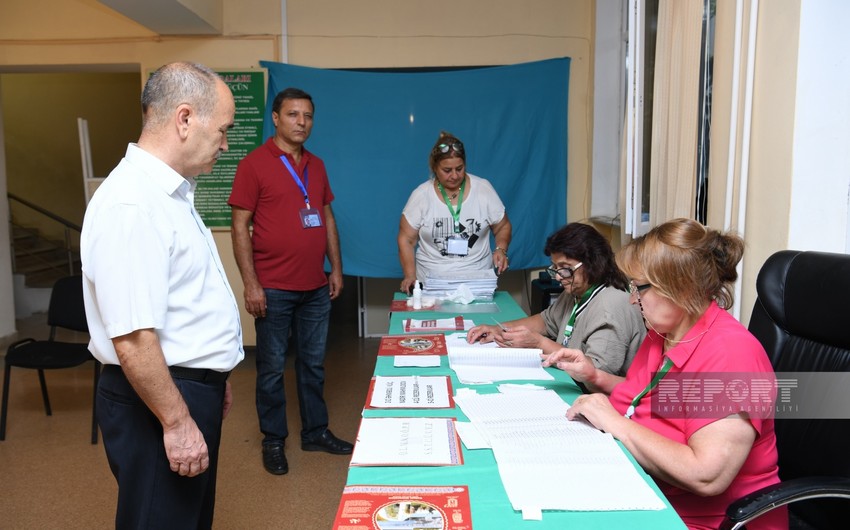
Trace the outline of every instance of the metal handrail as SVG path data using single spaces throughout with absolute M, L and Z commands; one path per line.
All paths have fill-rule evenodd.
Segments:
M 7 193 L 8 198 L 16 201 L 62 224 L 66 227 L 74 230 L 81 233 L 82 228 L 81 226 L 66 219 L 35 204 L 12 193 Z
M 10 201 L 13 200 L 53 220 L 63 225 L 64 229 L 65 249 L 67 254 L 69 273 L 71 275 L 75 274 L 74 267 L 74 252 L 71 245 L 71 230 L 81 233 L 82 228 L 81 226 L 66 219 L 27 200 L 12 193 L 7 193 L 7 196 Z

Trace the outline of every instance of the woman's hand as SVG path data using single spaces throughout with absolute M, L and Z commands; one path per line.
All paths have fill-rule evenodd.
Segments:
M 548 356 L 544 356 L 543 365 L 545 367 L 553 366 L 566 372 L 574 379 L 579 382 L 593 382 L 596 378 L 598 370 L 591 360 L 586 357 L 580 350 L 567 348 L 562 348 L 555 351 Z
M 499 248 L 493 252 L 492 257 L 493 261 L 493 265 L 496 270 L 497 274 L 501 275 L 503 272 L 509 268 L 508 258 L 506 252 Z
M 631 421 L 626 419 L 616 411 L 605 394 L 599 393 L 581 395 L 576 398 L 572 405 L 567 411 L 566 415 L 568 419 L 572 420 L 576 419 L 580 416 L 586 420 L 599 430 L 613 434 L 612 431 L 616 422 L 622 421 Z
M 400 262 L 403 273 L 403 279 L 400 286 L 401 291 L 410 296 L 416 277 L 415 249 L 419 239 L 419 235 L 417 230 L 412 228 L 403 214 L 400 219 L 399 230 L 397 241 Z
M 496 246 L 492 255 L 493 265 L 499 275 L 509 268 L 508 259 L 508 248 L 511 242 L 512 236 L 512 226 L 506 212 L 499 222 L 491 225 L 490 229 L 494 237 L 494 241 Z
M 414 284 L 416 281 L 416 277 L 405 277 L 401 282 L 400 286 L 400 290 L 407 295 L 411 294 Z
M 541 343 L 542 335 L 534 331 L 523 325 L 519 325 L 508 328 L 500 329 L 501 333 L 496 337 L 496 341 L 503 347 L 520 348 L 541 348 Z
M 472 344 L 476 342 L 485 343 L 489 343 L 500 338 L 501 328 L 491 325 L 478 325 L 480 326 L 475 326 L 468 331 L 466 339 L 468 343 Z

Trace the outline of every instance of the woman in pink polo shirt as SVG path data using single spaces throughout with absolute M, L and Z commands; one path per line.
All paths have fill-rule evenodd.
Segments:
M 658 484 L 678 513 L 690 529 L 715 529 L 722 521 L 726 508 L 733 500 L 763 487 L 779 482 L 773 413 L 775 394 L 774 373 L 763 347 L 737 320 L 724 310 L 732 305 L 731 285 L 737 278 L 736 266 L 743 254 L 743 240 L 736 235 L 718 232 L 690 219 L 676 219 L 660 225 L 622 249 L 616 260 L 630 280 L 631 303 L 639 305 L 649 331 L 624 379 L 599 370 L 578 351 L 563 349 L 549 355 L 544 365 L 556 365 L 597 392 L 577 398 L 567 414 L 570 419 L 582 416 L 598 428 L 617 437 Z M 787 511 L 779 509 L 747 525 L 751 529 L 788 529 Z

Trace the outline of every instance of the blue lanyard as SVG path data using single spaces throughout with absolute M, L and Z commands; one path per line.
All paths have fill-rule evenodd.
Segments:
M 304 167 L 304 179 L 303 184 L 285 154 L 280 156 L 281 161 L 283 162 L 295 182 L 301 191 L 302 192 L 307 209 L 309 209 L 310 205 L 307 191 L 308 179 L 308 168 Z

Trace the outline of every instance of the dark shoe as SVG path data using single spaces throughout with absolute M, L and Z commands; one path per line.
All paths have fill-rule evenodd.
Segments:
M 322 451 L 339 455 L 347 455 L 352 453 L 353 449 L 353 445 L 346 441 L 340 439 L 334 436 L 329 429 L 319 437 L 310 442 L 302 442 L 302 450 L 307 451 Z
M 287 460 L 284 453 L 284 448 L 283 444 L 270 444 L 266 445 L 263 445 L 263 465 L 268 472 L 275 475 L 282 475 L 288 473 L 289 469 Z

